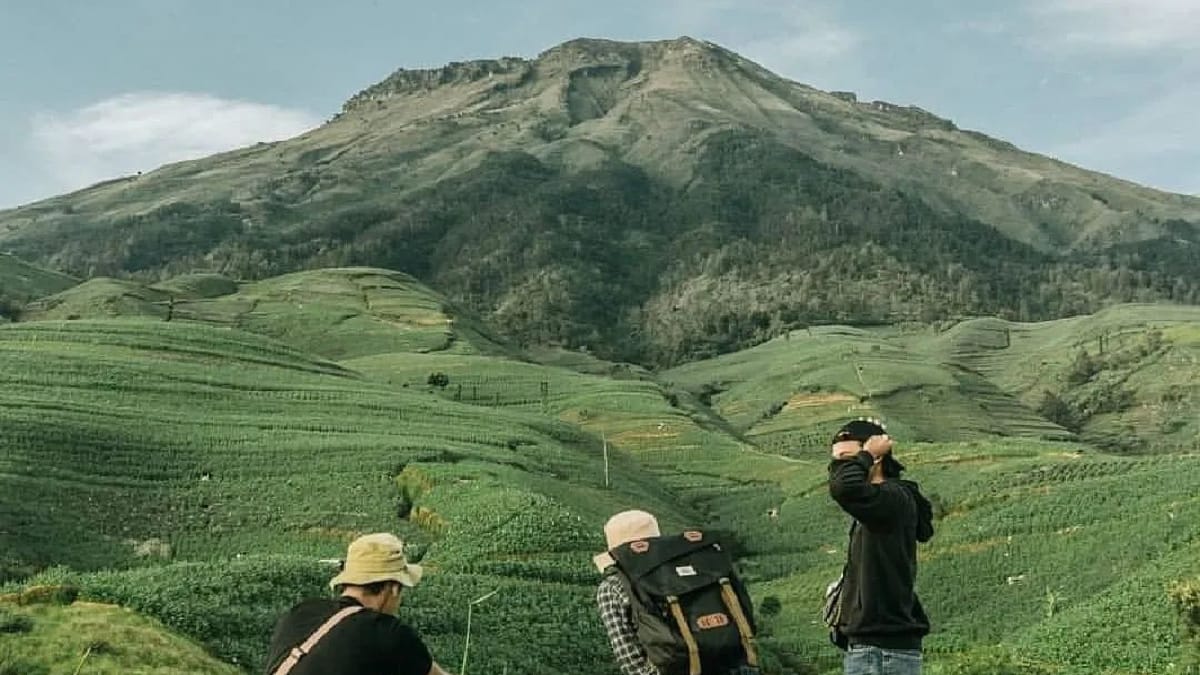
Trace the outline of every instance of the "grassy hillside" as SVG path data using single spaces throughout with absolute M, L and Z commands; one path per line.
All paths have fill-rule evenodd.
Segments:
M 336 119 L 294 140 L 263 144 L 104 183 L 89 189 L 0 213 L 0 246 L 34 261 L 81 275 L 135 276 L 148 282 L 199 270 L 255 280 L 303 269 L 366 265 L 406 271 L 526 344 L 584 346 L 608 358 L 667 365 L 744 348 L 801 325 L 947 319 L 996 313 L 1022 322 L 1088 313 L 1117 302 L 1200 302 L 1200 199 L 1158 192 L 1022 151 L 921 110 L 827 93 L 784 79 L 717 45 L 685 38 L 646 44 L 577 39 L 536 58 L 457 63 L 429 71 L 401 70 L 353 98 Z
M 176 295 L 172 319 L 142 312 L 136 303 L 110 305 L 117 318 L 33 321 L 0 328 L 0 568 L 13 589 L 31 584 L 74 584 L 87 600 L 129 607 L 200 643 L 227 663 L 255 669 L 277 613 L 298 598 L 322 593 L 334 559 L 356 533 L 384 529 L 402 533 L 431 574 L 402 610 L 449 665 L 461 656 L 468 601 L 496 588 L 501 592 L 473 615 L 473 670 L 614 673 L 593 607 L 591 555 L 603 545 L 599 527 L 613 511 L 634 506 L 659 512 L 668 528 L 700 524 L 730 532 L 761 614 L 770 673 L 832 672 L 838 660 L 817 622 L 822 589 L 842 565 L 847 521 L 829 501 L 824 483 L 828 435 L 847 416 L 882 414 L 900 441 L 898 454 L 936 504 L 938 535 L 922 554 L 920 589 L 937 627 L 929 643 L 931 673 L 965 673 L 959 666 L 1074 675 L 1167 673 L 1180 657 L 1166 583 L 1197 576 L 1197 482 L 1186 472 L 1188 421 L 1151 455 L 1111 455 L 1088 443 L 1088 425 L 1076 435 L 1042 418 L 1027 400 L 1072 371 L 1075 350 L 1108 331 L 1105 355 L 1142 353 L 1119 361 L 1138 403 L 1120 415 L 1137 415 L 1155 395 L 1178 391 L 1179 418 L 1194 421 L 1190 331 L 1198 322 L 1185 307 L 1124 307 L 1091 317 L 1031 325 L 974 321 L 951 327 L 812 328 L 743 352 L 657 374 L 572 352 L 542 351 L 525 358 L 407 276 L 371 269 L 338 269 L 241 284 L 203 276 L 163 282 L 149 292 Z M 1073 402 L 1101 382 L 1104 370 L 1062 391 Z M 127 297 L 146 287 L 103 282 Z M 1012 333 L 1007 342 L 988 342 L 1001 324 Z M 1142 355 L 1146 339 L 1163 342 Z
M 1200 308 L 1183 306 L 1123 305 L 1089 316 L 1035 324 L 1017 324 L 992 320 L 968 321 L 921 345 L 912 342 L 914 348 L 942 360 L 972 369 L 1031 407 L 1045 409 L 1047 393 L 1063 403 L 1054 410 L 1060 422 L 1076 431 L 1090 444 L 1122 452 L 1154 452 L 1171 449 L 1200 450 L 1200 424 L 1194 412 L 1200 397 Z
M 511 353 L 486 326 L 457 310 L 446 299 L 405 274 L 370 268 L 348 268 L 302 272 L 258 282 L 240 284 L 224 276 L 207 274 L 183 275 L 149 286 L 134 281 L 98 278 L 33 304 L 25 311 L 29 320 L 102 318 L 120 316 L 196 322 L 224 326 L 281 339 L 301 350 L 335 359 L 394 352 Z
M 816 327 L 806 331 L 794 331 L 755 348 L 665 371 L 662 377 L 710 401 L 714 411 L 734 425 L 746 438 L 771 451 L 793 454 L 825 451 L 831 429 L 848 417 L 873 416 L 885 418 L 894 434 L 917 441 L 952 441 L 1004 436 L 1067 439 L 1072 435 L 1017 401 L 979 373 L 940 360 L 906 345 L 910 340 L 902 332 L 834 327 Z M 927 331 L 925 337 L 910 339 L 917 344 L 929 339 Z
M 354 533 L 398 529 L 418 544 L 434 571 L 429 593 L 444 607 L 465 603 L 464 589 L 497 585 L 522 589 L 506 611 L 525 630 L 546 632 L 568 620 L 599 649 L 598 627 L 589 624 L 590 555 L 603 546 L 599 526 L 610 513 L 635 503 L 654 509 L 678 527 L 699 518 L 672 502 L 666 490 L 613 448 L 610 489 L 605 489 L 600 442 L 569 425 L 539 416 L 458 404 L 426 392 L 377 385 L 346 369 L 248 333 L 179 322 L 81 321 L 16 324 L 0 330 L 0 351 L 6 364 L 0 388 L 0 508 L 6 515 L 0 546 L 10 568 L 59 564 L 85 570 L 195 561 L 203 566 L 163 572 L 159 586 L 192 586 L 191 580 L 212 573 L 225 594 L 221 616 L 243 628 L 215 628 L 213 617 L 195 623 L 205 605 L 198 594 L 164 604 L 131 577 L 105 586 L 100 578 L 81 584 L 99 599 L 127 601 L 245 664 L 255 663 L 272 616 L 300 591 L 318 592 L 312 578 L 316 559 L 337 557 Z M 239 597 L 228 562 L 237 555 L 300 555 L 298 572 L 259 582 L 258 567 L 246 571 L 247 583 L 271 588 L 275 601 L 255 597 L 255 608 L 229 607 L 230 596 Z M 590 672 L 599 666 L 546 643 L 538 651 L 541 668 Z M 481 667 L 513 656 L 511 635 L 500 629 L 481 644 Z M 435 644 L 453 650 L 462 627 L 457 618 L 442 616 L 427 627 Z
M 34 266 L 6 253 L 0 253 L 0 291 L 15 296 L 35 298 L 58 292 L 76 284 L 78 281 L 66 275 Z
M 22 606 L 10 601 L 0 601 L 0 672 L 9 675 L 53 675 L 78 672 L 99 675 L 174 675 L 180 673 L 199 675 L 235 675 L 238 670 L 211 657 L 195 644 L 171 634 L 160 624 L 119 607 L 86 602 L 77 602 L 64 606 L 43 604 Z
M 1200 433 L 1194 413 L 1200 379 L 1200 307 L 1123 304 L 1094 315 L 1030 325 L 987 318 L 963 322 L 946 330 L 917 326 L 865 329 L 822 327 L 793 332 L 754 348 L 666 371 L 662 377 L 710 400 L 714 410 L 760 446 L 780 453 L 824 446 L 831 423 L 848 415 L 882 416 L 895 432 L 914 440 L 965 440 L 1001 436 L 1055 439 L 1083 438 L 1088 443 L 1116 451 L 1195 450 Z M 1046 394 L 1062 402 L 1061 411 L 1047 410 Z
M 37 267 L 8 254 L 0 253 L 0 322 L 8 321 L 18 316 L 24 305 L 33 299 L 60 292 L 75 285 L 78 281 L 66 275 Z

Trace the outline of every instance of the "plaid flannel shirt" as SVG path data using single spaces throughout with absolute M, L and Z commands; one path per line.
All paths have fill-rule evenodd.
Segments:
M 630 601 L 618 577 L 614 574 L 608 574 L 602 580 L 597 591 L 597 599 L 601 618 L 618 665 L 623 675 L 660 675 L 657 667 L 648 660 L 645 651 L 637 639 L 632 617 Z
M 624 587 L 616 574 L 608 574 L 602 580 L 597 591 L 597 600 L 602 621 L 622 675 L 660 675 L 658 668 L 648 660 L 646 653 L 637 638 L 632 616 L 631 604 Z M 760 671 L 746 664 L 729 671 L 728 675 L 760 675 Z

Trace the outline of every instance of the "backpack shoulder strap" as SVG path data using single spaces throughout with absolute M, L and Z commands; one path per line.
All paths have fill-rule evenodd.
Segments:
M 342 621 L 348 617 L 364 609 L 364 607 L 356 605 L 341 609 L 319 627 L 300 645 L 292 649 L 287 657 L 273 673 L 273 675 L 287 675 L 326 635 Z
M 839 578 L 826 590 L 826 599 L 827 603 L 824 611 L 826 624 L 832 627 L 839 621 L 843 602 L 842 589 L 849 566 L 850 549 L 852 548 L 854 534 L 859 521 L 852 519 L 849 528 L 845 562 Z
M 732 583 L 730 578 L 722 578 L 720 581 L 722 597 L 727 609 L 733 617 L 738 630 L 746 660 L 747 665 L 756 669 L 759 665 L 758 655 L 754 643 L 753 631 Z
M 853 543 L 854 533 L 858 526 L 858 521 L 854 519 L 851 519 L 847 537 L 847 541 L 846 558 L 843 567 L 842 573 L 843 579 L 846 572 L 849 568 L 849 559 L 850 553 Z

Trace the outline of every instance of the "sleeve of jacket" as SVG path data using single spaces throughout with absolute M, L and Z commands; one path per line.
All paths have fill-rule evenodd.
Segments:
M 868 476 L 875 460 L 869 452 L 861 451 L 856 458 L 845 460 L 836 460 L 830 465 L 829 488 L 832 497 L 844 511 L 860 522 L 866 524 L 887 523 L 904 513 L 907 503 L 904 488 L 888 483 L 873 485 Z
M 597 592 L 597 600 L 601 618 L 616 660 L 623 675 L 659 675 L 658 670 L 647 658 L 644 650 L 638 640 L 633 626 L 630 604 L 618 579 L 614 576 L 609 576 L 602 581 Z

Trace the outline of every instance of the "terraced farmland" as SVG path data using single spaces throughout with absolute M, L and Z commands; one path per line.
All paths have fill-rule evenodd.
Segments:
M 191 275 L 151 286 L 96 280 L 39 303 L 42 319 L 0 327 L 0 565 L 12 591 L 31 584 L 75 584 L 87 598 L 134 608 L 245 670 L 255 669 L 275 615 L 297 598 L 325 592 L 330 560 L 359 532 L 386 529 L 402 533 L 431 574 L 403 609 L 447 664 L 461 656 L 467 601 L 497 588 L 496 604 L 475 613 L 472 660 L 479 672 L 612 673 L 592 601 L 591 555 L 603 545 L 599 526 L 614 511 L 634 506 L 659 512 L 668 528 L 699 524 L 731 532 L 757 603 L 775 610 L 761 615 L 769 672 L 834 672 L 838 660 L 816 620 L 822 589 L 842 564 L 846 523 L 827 497 L 825 475 L 828 434 L 849 415 L 882 414 L 900 441 L 899 455 L 936 504 L 938 535 L 922 552 L 920 590 L 935 620 L 928 668 L 934 674 L 982 664 L 1064 675 L 1168 673 L 1182 658 L 1165 589 L 1170 581 L 1197 576 L 1198 486 L 1185 442 L 1193 432 L 1196 328 L 1187 310 L 1139 308 L 1049 326 L 971 322 L 949 329 L 814 327 L 742 352 L 660 373 L 550 349 L 526 356 L 403 275 L 377 270 L 320 270 L 247 285 L 213 275 Z M 1136 396 L 1129 410 L 1095 416 L 1077 435 L 1038 416 L 1036 397 L 1045 386 L 1066 387 L 1078 349 L 1097 340 L 1090 325 L 1111 337 L 1103 367 L 1063 396 L 1099 388 L 1112 371 Z M 1114 420 L 1151 419 L 1169 409 L 1182 423 L 1146 454 L 1107 453 L 1088 441 Z M 0 637 L 0 645 L 45 645 L 27 635 Z

